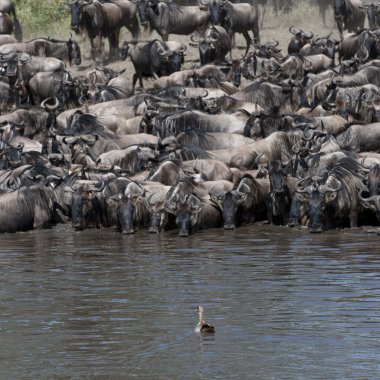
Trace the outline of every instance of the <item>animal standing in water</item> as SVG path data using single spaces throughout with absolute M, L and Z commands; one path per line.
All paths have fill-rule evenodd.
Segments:
M 199 321 L 194 330 L 197 333 L 207 334 L 211 334 L 215 333 L 215 329 L 213 325 L 209 324 L 206 323 L 203 318 L 204 312 L 204 310 L 202 306 L 198 306 L 196 309 L 199 313 Z

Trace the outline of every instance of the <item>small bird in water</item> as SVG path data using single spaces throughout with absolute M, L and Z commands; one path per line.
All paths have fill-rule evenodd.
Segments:
M 199 321 L 194 330 L 197 333 L 215 333 L 215 329 L 213 325 L 209 324 L 206 323 L 203 318 L 204 312 L 204 310 L 202 306 L 198 306 L 196 309 L 199 313 Z

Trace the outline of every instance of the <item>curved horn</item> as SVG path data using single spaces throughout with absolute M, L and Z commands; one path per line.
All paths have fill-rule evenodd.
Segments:
M 59 105 L 60 105 L 59 100 L 57 97 L 50 97 L 43 100 L 40 105 L 42 108 L 46 108 L 52 111 L 58 109 Z M 54 100 L 54 103 L 51 105 L 47 103 L 51 101 L 49 100 Z
M 310 141 L 314 138 L 315 132 L 314 130 L 310 129 L 306 129 L 303 134 L 302 139 L 302 140 L 306 141 Z
M 198 43 L 202 38 L 202 36 L 197 32 L 194 33 L 190 36 L 191 40 L 192 41 L 196 43 Z
M 332 192 L 336 192 L 340 190 L 342 186 L 341 182 L 337 180 L 338 184 L 337 188 L 332 188 L 326 185 L 321 185 L 318 187 L 318 191 L 321 193 Z
M 314 37 L 314 33 L 310 31 L 309 33 L 303 32 L 303 36 L 308 39 L 312 39 Z
M 380 195 L 375 195 L 368 198 L 363 198 L 361 194 L 363 190 L 362 188 L 362 190 L 358 192 L 358 197 L 361 203 L 362 202 L 373 202 L 377 205 L 380 205 Z
M 290 26 L 289 28 L 289 32 L 294 35 L 298 33 L 299 31 L 300 33 L 300 30 L 295 28 L 294 26 Z

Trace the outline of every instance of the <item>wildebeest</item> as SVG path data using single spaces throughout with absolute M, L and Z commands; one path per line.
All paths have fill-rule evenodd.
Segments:
M 368 196 L 364 196 L 362 191 L 358 193 L 360 203 L 362 206 L 375 212 L 378 220 L 380 223 L 380 165 L 374 162 L 368 169 L 369 171 L 367 180 Z M 364 166 L 364 159 L 361 164 L 366 168 L 368 166 Z
M 288 45 L 288 54 L 290 54 L 299 53 L 302 47 L 306 45 L 308 43 L 313 39 L 314 35 L 312 32 L 307 33 L 300 29 L 298 29 L 293 26 L 289 27 L 289 32 L 294 35 L 293 36 L 290 41 Z
M 309 177 L 303 180 L 298 183 L 295 195 L 299 200 L 306 205 L 306 210 L 309 220 L 309 228 L 310 232 L 318 233 L 332 228 L 346 226 L 348 221 L 350 227 L 357 227 L 359 214 L 361 210 L 358 194 L 364 187 L 363 180 L 365 176 L 361 166 L 353 160 L 347 158 L 343 158 L 337 162 L 331 170 L 322 177 Z
M 375 29 L 380 27 L 380 11 L 379 2 L 375 3 L 371 3 L 366 5 L 365 6 L 367 10 L 368 19 L 369 29 Z
M 78 83 L 75 82 L 68 71 L 64 69 L 59 69 L 52 72 L 38 72 L 30 79 L 29 84 L 30 93 L 33 105 L 38 105 L 45 99 L 52 97 L 56 97 L 59 101 L 60 105 L 63 106 L 71 100 L 75 104 L 80 93 L 74 93 L 78 88 Z
M 211 19 L 212 25 L 221 25 L 228 33 L 232 40 L 234 33 L 242 33 L 246 41 L 247 45 L 245 55 L 247 55 L 250 44 L 252 40 L 248 31 L 252 31 L 254 38 L 254 43 L 260 42 L 259 27 L 259 18 L 257 6 L 246 3 L 242 3 L 234 4 L 227 0 L 201 0 L 201 3 L 210 10 Z
M 12 34 L 13 30 L 13 23 L 11 17 L 6 13 L 0 12 L 0 34 Z
M 261 81 L 256 81 L 248 86 L 244 89 L 232 95 L 234 99 L 258 104 L 263 109 L 263 113 L 270 115 L 276 115 L 276 116 L 294 113 L 303 106 L 308 106 L 304 87 L 298 83 L 290 83 L 283 85 L 277 85 L 269 82 Z
M 339 61 L 354 59 L 357 62 L 365 62 L 380 57 L 380 37 L 379 30 L 373 30 L 373 31 L 365 29 L 354 35 L 349 36 L 345 38 L 339 43 L 338 47 L 339 57 Z
M 179 229 L 179 236 L 186 237 L 191 233 L 193 233 L 201 229 L 219 227 L 222 225 L 222 217 L 219 208 L 211 202 L 208 196 L 200 197 L 190 193 L 185 196 L 184 200 L 179 199 L 179 197 L 175 196 L 165 202 L 165 210 L 170 213 L 174 214 L 176 217 L 176 223 Z
M 334 16 L 340 34 L 343 34 L 343 30 L 348 30 L 349 33 L 353 32 L 357 33 L 364 28 L 364 24 L 366 17 L 366 11 L 361 0 L 333 0 Z
M 37 38 L 26 42 L 22 42 L 10 44 L 5 44 L 0 46 L 0 54 L 7 54 L 23 52 L 33 56 L 54 57 L 69 62 L 70 66 L 73 62 L 76 66 L 81 64 L 81 54 L 79 46 L 74 40 L 70 39 L 66 41 L 51 39 Z
M 86 33 L 90 41 L 93 61 L 102 54 L 102 39 L 107 37 L 109 41 L 110 57 L 113 58 L 118 57 L 118 46 L 120 29 L 125 26 L 132 31 L 133 40 L 137 40 L 139 32 L 136 16 L 136 12 L 131 11 L 131 15 L 129 18 L 129 7 L 128 2 L 123 3 L 119 1 L 109 2 L 104 3 L 97 0 L 74 0 L 71 4 L 71 29 L 78 33 Z M 98 38 L 98 42 L 95 47 L 94 38 Z
M 52 222 L 56 204 L 56 196 L 54 191 L 51 187 L 39 186 L 23 187 L 16 191 L 0 195 L 1 212 L 0 217 L 0 232 L 11 232 L 24 231 L 32 229 L 39 229 L 46 226 Z
M 145 24 L 149 22 L 150 28 L 156 30 L 161 37 L 163 41 L 168 41 L 169 34 L 174 34 L 185 35 L 190 34 L 196 31 L 201 32 L 205 30 L 209 22 L 210 15 L 208 11 L 203 10 L 198 6 L 182 6 L 168 2 L 159 2 L 156 0 L 151 1 L 143 0 L 131 0 L 138 5 L 138 10 L 141 24 Z
M 143 87 L 142 76 L 154 77 L 156 80 L 161 76 L 169 75 L 180 70 L 182 62 L 182 58 L 171 51 L 166 43 L 158 40 L 153 40 L 146 43 L 144 42 L 135 44 L 129 43 L 124 44 L 122 52 L 122 58 L 130 57 L 135 69 L 135 72 L 133 76 L 133 87 L 134 89 L 138 78 L 139 79 L 140 87 Z M 185 49 L 182 47 L 182 54 Z
M 11 35 L 7 34 L 2 34 L 4 35 L 0 35 L 0 46 L 4 44 L 11 43 L 16 43 L 17 41 L 17 39 Z
M 380 147 L 378 142 L 380 137 L 380 123 L 369 123 L 371 124 L 359 125 L 352 125 L 344 132 L 337 136 L 337 142 L 341 148 L 358 152 L 362 152 L 371 151 L 380 152 Z
M 0 12 L 7 14 L 10 16 L 13 15 L 14 34 L 18 42 L 22 40 L 22 29 L 16 15 L 16 11 L 14 3 L 10 0 L 0 0 Z
M 72 211 L 72 227 L 78 230 L 83 230 L 89 228 L 109 227 L 107 215 L 105 198 L 102 192 L 104 190 L 105 184 L 100 184 L 98 187 L 98 181 L 76 181 L 72 186 L 73 191 L 72 198 L 72 203 L 71 207 Z
M 230 52 L 232 45 L 231 40 L 226 31 L 223 27 L 219 26 L 210 26 L 206 31 L 203 36 L 194 33 L 191 37 L 192 41 L 198 43 L 199 52 L 201 65 L 207 64 L 217 60 L 221 61 L 225 61 L 225 56 Z
M 323 23 L 325 27 L 326 25 L 326 13 L 328 9 L 331 4 L 331 0 L 319 0 L 317 1 L 320 13 L 320 14 L 322 17 Z
M 253 222 L 265 219 L 267 215 L 266 205 L 266 201 L 269 191 L 269 181 L 264 179 L 256 179 L 247 173 L 235 183 L 232 191 L 224 191 L 220 193 L 210 193 L 210 198 L 219 205 L 222 211 L 223 215 L 224 229 L 235 229 L 235 227 L 245 223 L 253 223 Z

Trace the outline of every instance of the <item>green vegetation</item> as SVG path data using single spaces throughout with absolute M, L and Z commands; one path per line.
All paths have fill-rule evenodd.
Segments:
M 48 36 L 65 39 L 70 36 L 70 29 L 69 25 L 70 21 L 70 13 L 65 0 L 14 0 L 16 8 L 16 13 L 23 29 L 24 40 L 25 39 L 42 36 Z

